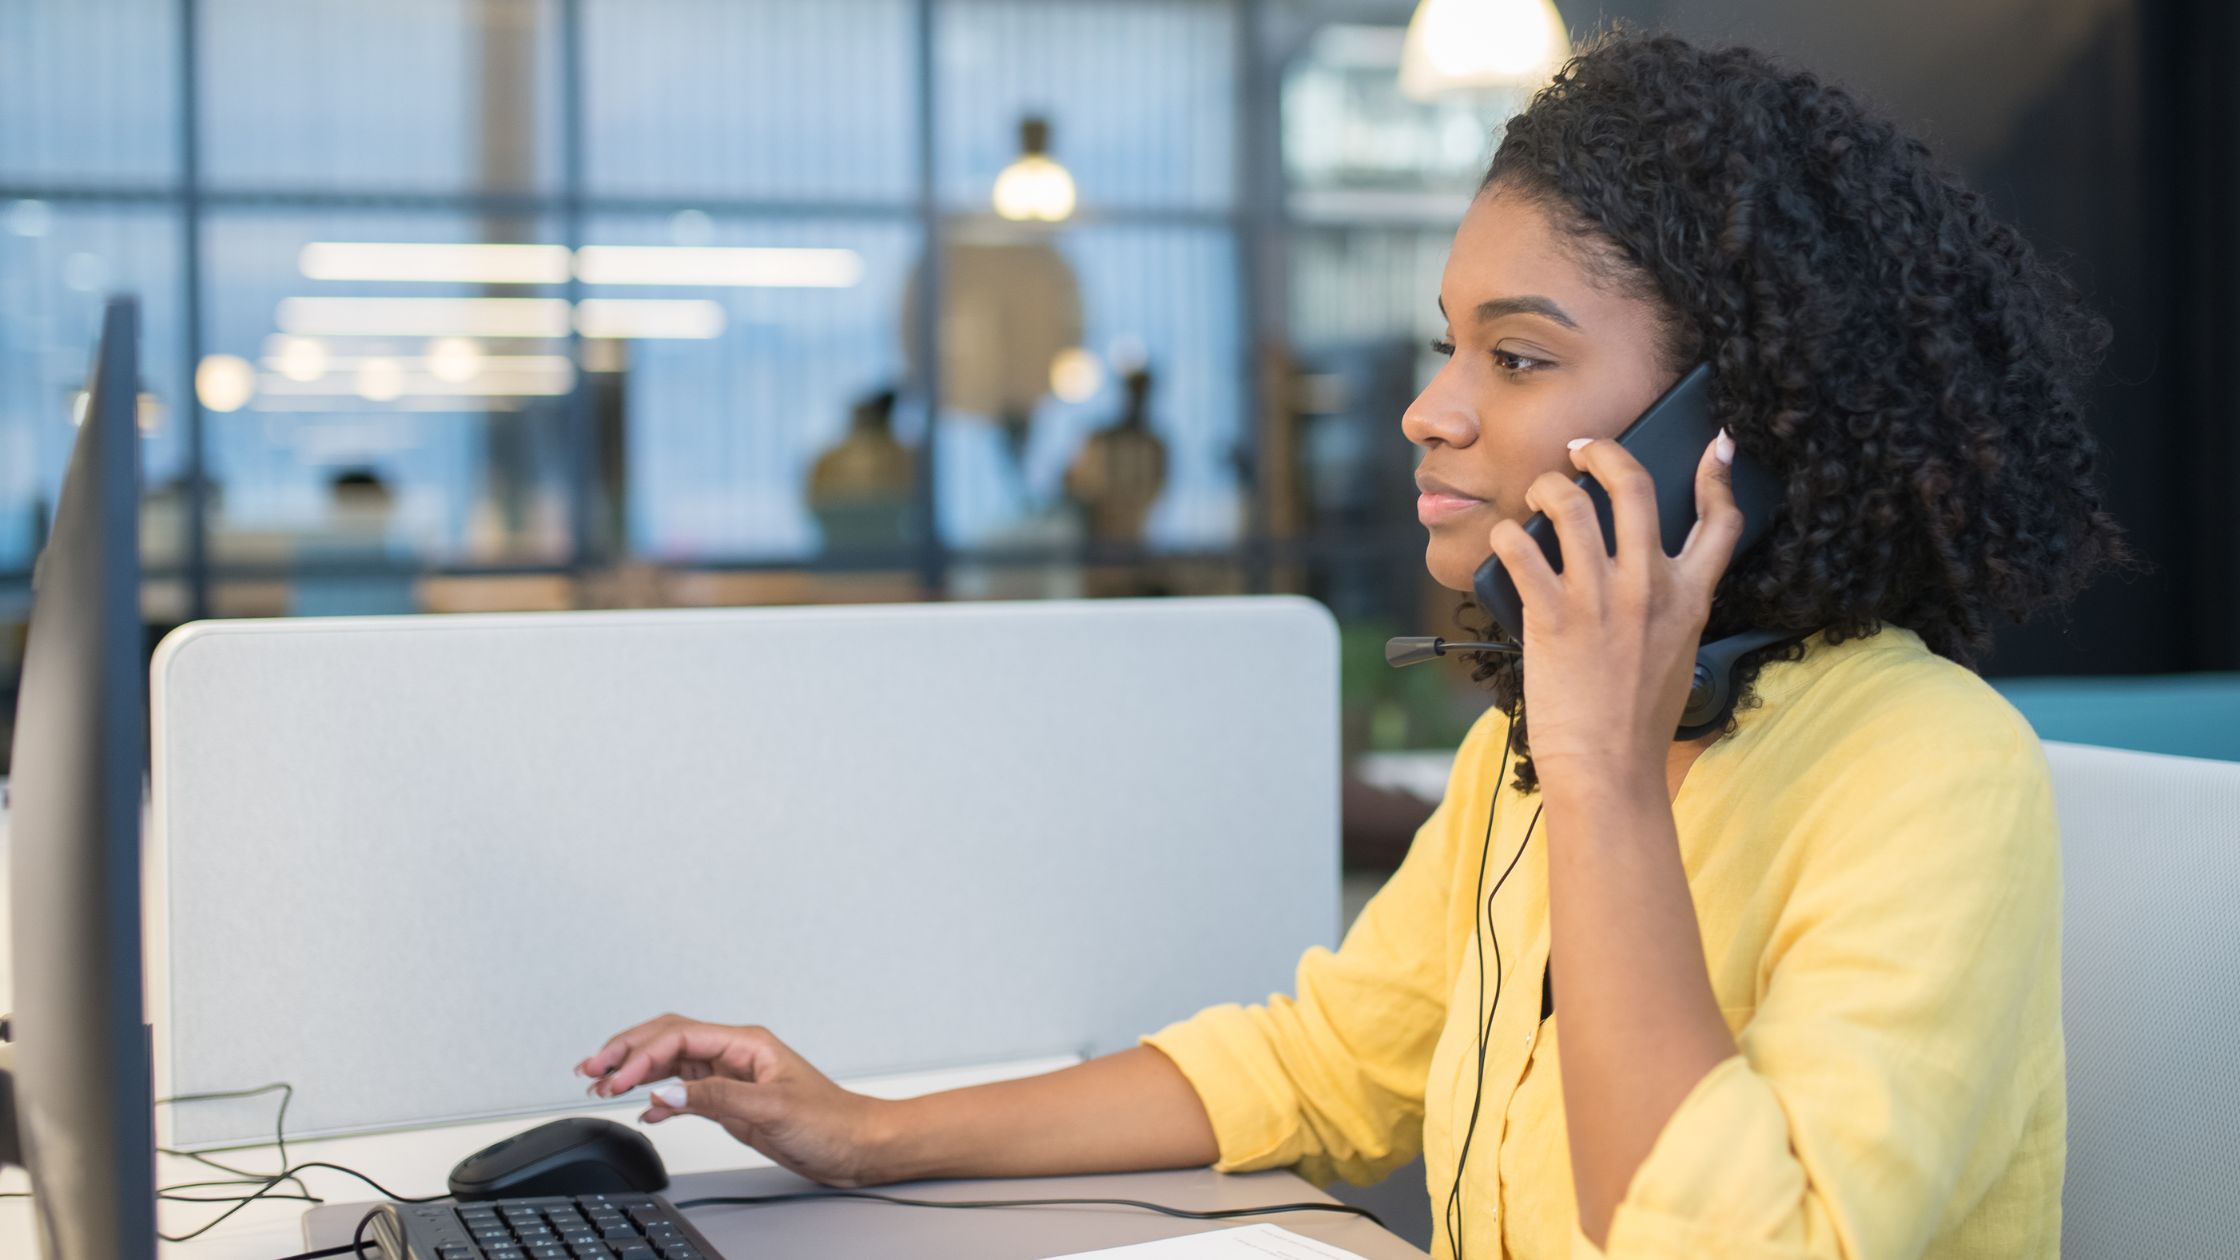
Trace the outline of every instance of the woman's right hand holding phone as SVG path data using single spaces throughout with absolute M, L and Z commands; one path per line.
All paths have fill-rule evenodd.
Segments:
M 593 1079 L 588 1092 L 599 1099 L 614 1099 L 641 1085 L 658 1082 L 642 1121 L 655 1124 L 681 1114 L 713 1119 L 737 1139 L 791 1171 L 832 1187 L 856 1187 L 888 1179 L 874 1163 L 882 1121 L 893 1104 L 841 1088 L 763 1027 L 712 1024 L 667 1014 L 622 1032 L 576 1066 L 577 1073 Z

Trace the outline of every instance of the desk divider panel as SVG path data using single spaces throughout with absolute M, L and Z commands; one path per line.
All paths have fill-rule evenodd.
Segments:
M 194 624 L 169 637 L 154 661 L 150 977 L 159 1092 L 187 1093 L 293 1082 L 289 1135 L 334 1134 L 554 1109 L 582 1101 L 569 1067 L 613 1032 L 665 1011 L 770 1027 L 830 1074 L 854 1076 L 1115 1049 L 1204 1005 L 1287 991 L 1301 950 L 1335 941 L 1339 911 L 1336 631 L 1319 604 L 1264 598 L 243 621 Z M 169 1107 L 169 1138 L 191 1148 L 270 1140 L 275 1099 Z

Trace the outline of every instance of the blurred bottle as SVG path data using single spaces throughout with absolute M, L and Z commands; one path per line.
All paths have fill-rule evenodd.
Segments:
M 857 403 L 853 411 L 848 433 L 813 463 L 806 500 L 818 521 L 826 549 L 854 550 L 901 547 L 909 542 L 915 481 L 914 455 L 893 436 L 893 414 L 898 395 L 892 388 L 880 390 Z
M 1126 393 L 1123 410 L 1116 423 L 1088 437 L 1068 470 L 1065 481 L 1067 495 L 1081 510 L 1091 539 L 1098 543 L 1140 545 L 1148 513 L 1163 488 L 1167 457 L 1164 441 L 1149 426 L 1148 401 L 1154 379 L 1148 365 L 1130 370 L 1123 379 Z

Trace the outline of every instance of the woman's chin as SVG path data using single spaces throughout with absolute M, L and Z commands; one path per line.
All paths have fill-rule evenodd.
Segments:
M 1466 555 L 1448 539 L 1442 539 L 1435 532 L 1427 545 L 1425 558 L 1427 570 L 1434 581 L 1449 589 L 1466 594 L 1472 593 L 1475 573 L 1486 558 L 1484 554 Z

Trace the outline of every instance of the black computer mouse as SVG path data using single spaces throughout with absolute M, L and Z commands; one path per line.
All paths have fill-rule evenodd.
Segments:
M 498 1142 L 462 1160 L 449 1175 L 449 1190 L 460 1201 L 539 1196 L 658 1192 L 669 1184 L 665 1167 L 650 1141 L 641 1132 L 614 1121 L 592 1118 L 571 1118 L 546 1123 Z

